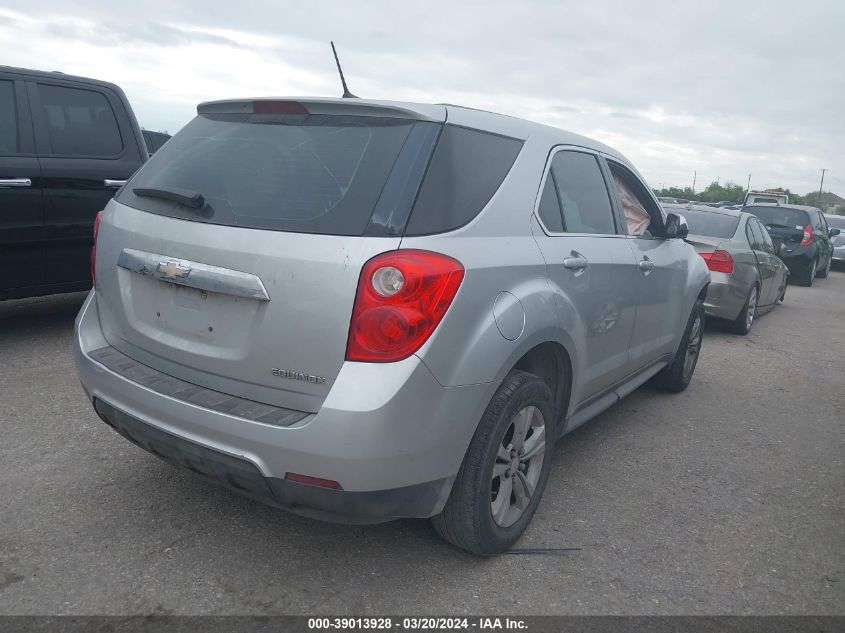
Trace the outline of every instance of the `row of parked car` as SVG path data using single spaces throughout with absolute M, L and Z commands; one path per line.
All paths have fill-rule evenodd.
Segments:
M 126 438 L 161 458 L 293 512 L 333 521 L 368 523 L 424 516 L 447 541 L 478 555 L 507 550 L 527 528 L 547 483 L 554 443 L 648 381 L 674 393 L 689 386 L 700 356 L 706 310 L 750 329 L 755 313 L 783 298 L 788 274 L 781 258 L 829 239 L 807 214 L 810 237 L 785 232 L 777 247 L 768 231 L 802 225 L 807 209 L 770 207 L 739 213 L 684 207 L 664 209 L 631 163 L 617 151 L 591 139 L 524 120 L 452 105 L 345 99 L 249 99 L 200 103 L 196 117 L 149 159 L 125 98 L 115 85 L 18 70 L 5 71 L 15 109 L 0 112 L 36 113 L 17 120 L 0 149 L 4 177 L 13 181 L 2 202 L 20 224 L 38 225 L 33 205 L 46 204 L 52 217 L 65 214 L 80 232 L 78 252 L 63 252 L 64 268 L 88 263 L 81 232 L 97 210 L 90 263 L 94 286 L 76 320 L 74 354 L 81 382 L 99 417 Z M 53 154 L 84 137 L 79 121 L 112 131 L 111 140 L 85 157 Z M 85 287 L 78 273 L 70 285 L 14 280 L 13 294 Z M 30 265 L 7 258 L 4 279 L 24 275 L 56 254 L 30 252 Z M 70 159 L 91 173 L 73 185 L 51 175 Z M 34 141 L 20 141 L 23 128 L 41 130 Z M 813 267 L 827 271 L 825 250 Z
M 816 278 L 826 278 L 835 259 L 845 260 L 845 236 L 840 233 L 845 227 L 845 217 L 827 216 L 815 207 L 785 204 L 755 203 L 737 210 L 699 205 L 663 204 L 664 208 L 683 214 L 689 226 L 690 234 L 688 240 L 705 260 L 711 272 L 711 279 L 705 303 L 706 315 L 724 320 L 732 331 L 746 335 L 751 329 L 755 316 L 770 310 L 785 298 L 788 282 L 811 286 Z

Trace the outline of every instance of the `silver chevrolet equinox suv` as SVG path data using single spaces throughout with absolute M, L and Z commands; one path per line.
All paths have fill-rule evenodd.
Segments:
M 554 442 L 650 379 L 674 392 L 690 382 L 701 347 L 708 267 L 687 242 L 684 217 L 665 213 L 634 167 L 619 153 L 588 138 L 519 119 L 461 107 L 344 99 L 233 99 L 201 104 L 196 117 L 151 157 L 98 216 L 91 264 L 96 284 L 75 322 L 75 358 L 84 388 L 100 418 L 130 441 L 161 458 L 295 513 L 345 523 L 375 523 L 403 517 L 430 517 L 442 538 L 480 556 L 503 552 L 517 540 L 535 512 L 549 475 Z

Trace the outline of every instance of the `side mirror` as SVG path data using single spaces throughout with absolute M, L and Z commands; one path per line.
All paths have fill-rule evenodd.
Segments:
M 685 239 L 689 235 L 689 231 L 687 223 L 683 215 L 674 213 L 668 213 L 666 219 L 666 227 L 665 234 L 667 238 Z
M 787 249 L 784 243 L 781 241 L 779 243 L 776 251 L 778 256 L 783 259 L 787 253 Z
M 841 230 L 838 228 L 830 228 L 828 234 L 829 232 L 829 237 L 832 238 L 840 234 Z

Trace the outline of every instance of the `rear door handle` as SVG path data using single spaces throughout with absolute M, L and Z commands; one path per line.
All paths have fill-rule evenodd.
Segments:
M 123 186 L 127 182 L 126 180 L 112 179 L 105 179 L 103 182 L 106 187 L 115 188 L 119 188 Z
M 587 268 L 588 264 L 588 260 L 581 255 L 573 252 L 572 256 L 564 258 L 563 262 L 563 266 L 568 269 L 576 271 L 582 270 Z
M 641 271 L 646 275 L 650 274 L 654 268 L 654 263 L 645 256 L 638 264 Z
M 11 178 L 9 179 L 0 179 L 0 187 L 30 187 L 32 183 L 31 179 L 27 178 Z

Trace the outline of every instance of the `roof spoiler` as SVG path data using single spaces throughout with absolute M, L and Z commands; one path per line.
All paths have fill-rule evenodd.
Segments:
M 358 99 L 354 101 L 347 99 L 280 97 L 281 98 L 258 98 L 201 102 L 197 107 L 198 115 L 215 114 L 300 114 L 361 116 L 395 118 L 425 121 L 444 122 L 446 118 L 446 108 L 441 105 L 410 104 L 387 102 L 377 102 Z

